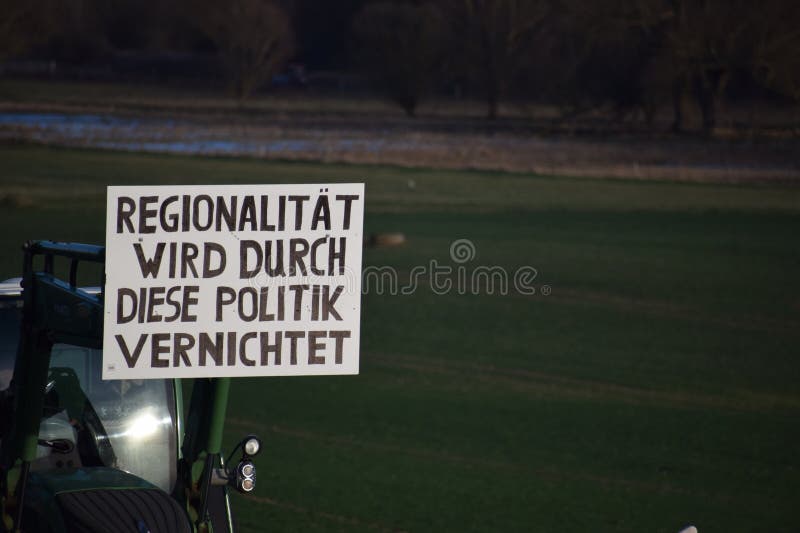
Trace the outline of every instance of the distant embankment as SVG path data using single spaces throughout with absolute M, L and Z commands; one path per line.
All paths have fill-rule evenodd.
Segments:
M 396 128 L 311 126 L 307 123 L 298 127 L 263 119 L 185 118 L 144 117 L 100 114 L 73 114 L 61 112 L 2 112 L 0 116 L 0 140 L 16 140 L 50 145 L 147 152 L 219 156 L 240 156 L 257 158 L 441 168 L 492 170 L 552 175 L 708 182 L 750 182 L 773 181 L 800 183 L 800 161 L 796 156 L 800 141 L 793 139 L 755 142 L 669 137 L 664 138 L 547 136 L 509 133 L 455 132 L 424 132 Z

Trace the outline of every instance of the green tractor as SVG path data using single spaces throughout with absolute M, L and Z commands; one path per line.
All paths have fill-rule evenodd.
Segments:
M 105 248 L 97 246 L 39 241 L 25 244 L 23 279 L 0 284 L 0 493 L 2 508 L 0 531 L 87 532 L 147 532 L 234 531 L 228 489 L 249 492 L 255 488 L 255 467 L 252 460 L 262 446 L 256 436 L 248 435 L 224 458 L 221 449 L 230 378 L 193 379 L 188 409 L 184 409 L 183 386 L 179 379 L 102 381 L 103 287 L 78 288 L 78 267 L 87 262 L 104 264 Z M 56 261 L 69 269 L 68 281 L 56 277 Z

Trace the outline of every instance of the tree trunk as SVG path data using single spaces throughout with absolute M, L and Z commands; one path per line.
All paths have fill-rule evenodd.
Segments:
M 483 61 L 484 73 L 483 71 L 487 103 L 487 120 L 496 120 L 498 113 L 498 105 L 500 94 L 500 72 L 495 55 L 495 45 L 486 28 L 482 28 Z
M 417 104 L 416 99 L 410 98 L 398 98 L 396 100 L 404 111 L 407 117 L 413 118 L 417 115 L 415 113 Z
M 686 85 L 686 77 L 683 75 L 679 75 L 674 79 L 672 88 L 673 106 L 674 119 L 672 125 L 672 130 L 677 133 L 683 132 L 683 102 Z
M 699 99 L 703 120 L 703 132 L 707 135 L 712 135 L 716 125 L 716 97 L 712 91 L 704 91 L 701 98 Z
M 490 88 L 487 95 L 487 119 L 491 120 L 495 120 L 497 118 L 498 114 L 499 98 L 496 90 Z
M 717 112 L 718 102 L 721 97 L 727 82 L 727 73 L 723 70 L 713 70 L 704 72 L 696 76 L 694 82 L 694 87 L 695 97 L 701 110 L 703 121 L 703 132 L 708 135 L 712 135 L 716 126 Z

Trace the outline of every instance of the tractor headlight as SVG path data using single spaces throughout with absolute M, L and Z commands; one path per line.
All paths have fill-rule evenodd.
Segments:
M 256 467 L 251 459 L 261 451 L 261 443 L 257 436 L 251 434 L 247 436 L 239 442 L 234 450 L 241 449 L 242 453 L 242 457 L 234 469 L 227 468 L 227 479 L 229 484 L 233 486 L 239 491 L 244 493 L 253 491 L 255 489 L 256 477 Z
M 251 435 L 246 438 L 243 447 L 244 454 L 251 457 L 256 455 L 260 452 L 261 444 L 257 437 Z
M 237 465 L 236 474 L 236 488 L 241 492 L 250 492 L 255 489 L 256 475 L 256 470 L 254 464 L 248 460 L 243 460 Z

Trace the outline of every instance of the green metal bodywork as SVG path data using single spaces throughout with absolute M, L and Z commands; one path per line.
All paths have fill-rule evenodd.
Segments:
M 56 342 L 97 349 L 102 348 L 103 314 L 103 294 L 91 294 L 76 286 L 78 264 L 82 262 L 104 263 L 105 249 L 98 246 L 37 241 L 25 244 L 22 286 L 23 318 L 13 380 L 5 399 L 13 410 L 13 417 L 2 439 L 0 454 L 0 491 L 3 519 L 0 523 L 0 530 L 20 530 L 23 505 L 36 505 L 43 512 L 57 512 L 54 495 L 66 491 L 123 488 L 154 488 L 151 483 L 122 471 L 103 467 L 79 468 L 67 473 L 32 472 L 29 465 L 36 459 L 40 424 L 44 406 L 51 349 Z M 211 531 L 215 525 L 231 529 L 232 523 L 226 487 L 215 487 L 215 496 L 224 498 L 225 516 L 209 517 L 209 498 L 213 469 L 221 466 L 221 448 L 230 381 L 226 378 L 195 379 L 185 424 L 183 418 L 183 399 L 181 382 L 174 380 L 177 482 L 171 495 L 185 510 L 196 531 Z M 69 283 L 54 276 L 54 260 L 69 260 Z M 37 269 L 34 264 L 37 259 L 43 260 L 43 268 Z
M 28 491 L 34 487 L 46 494 L 54 496 L 61 493 L 93 489 L 100 487 L 111 489 L 155 489 L 154 485 L 134 475 L 117 469 L 101 467 L 79 468 L 68 472 L 50 473 L 46 475 L 35 473 L 30 474 Z

